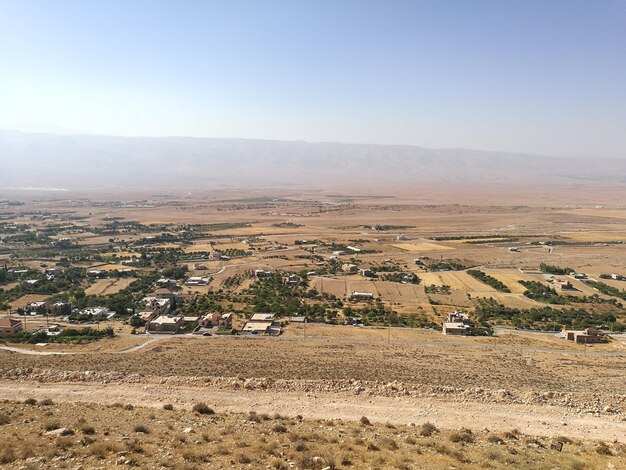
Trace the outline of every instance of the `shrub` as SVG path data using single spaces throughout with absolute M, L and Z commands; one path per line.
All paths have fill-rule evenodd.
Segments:
M 610 456 L 614 454 L 612 452 L 608 445 L 604 442 L 600 442 L 597 446 L 595 450 L 599 455 L 603 455 Z
M 56 421 L 50 421 L 44 424 L 44 430 L 47 432 L 49 432 L 60 428 L 61 427 L 59 423 Z
M 458 432 L 455 432 L 451 434 L 449 438 L 451 442 L 460 443 L 472 443 L 475 439 L 473 433 L 468 429 L 462 429 Z
M 40 402 L 40 405 L 45 406 L 50 406 L 54 404 L 52 400 L 48 398 L 44 399 Z
M 144 425 L 136 425 L 134 428 L 134 432 L 138 433 L 149 434 L 149 429 Z
M 269 468 L 276 470 L 289 470 L 289 466 L 282 460 L 278 458 L 274 458 L 271 462 L 269 466 Z M 303 466 L 302 466 L 302 468 L 308 468 Z
M 0 449 L 0 464 L 9 464 L 15 461 L 16 460 L 16 456 L 12 446 L 6 446 Z
M 371 424 L 370 420 L 367 417 L 363 416 L 360 419 L 360 423 L 364 426 L 370 426 Z
M 123 406 L 124 410 L 126 410 L 130 411 L 134 409 L 134 406 L 131 404 L 127 404 Z
M 2 425 L 9 424 L 11 420 L 9 416 L 10 415 L 8 415 L 4 413 L 0 413 L 0 425 Z
M 132 439 L 134 440 L 130 440 L 126 441 L 126 446 L 128 450 L 128 451 L 136 453 L 143 453 L 144 449 L 141 445 L 140 441 L 136 439 Z
M 287 427 L 282 424 L 276 424 L 272 429 L 274 432 L 283 433 L 287 432 Z
M 170 411 L 174 409 L 173 405 L 171 404 L 165 404 L 164 406 L 163 404 L 163 409 L 166 410 Z
M 425 422 L 427 423 L 422 424 L 419 432 L 420 436 L 424 437 L 428 437 L 435 433 L 439 432 L 438 428 L 433 424 L 429 422 Z
M 202 463 L 203 462 L 208 462 L 210 455 L 200 447 L 188 447 L 183 450 L 182 455 L 183 459 L 190 462 Z
M 248 455 L 244 454 L 240 454 L 237 458 L 238 463 L 243 464 L 248 464 L 252 463 L 252 460 Z
M 59 437 L 56 442 L 57 449 L 58 448 L 62 450 L 66 450 L 74 446 L 74 439 L 68 436 L 63 436 L 65 437 Z
M 192 410 L 197 413 L 200 414 L 208 415 L 212 415 L 215 413 L 214 410 L 204 403 L 198 403 L 193 406 Z
M 29 405 L 35 405 L 37 404 L 37 400 L 33 398 L 29 398 L 24 401 L 24 404 Z
M 381 437 L 380 440 L 381 445 L 382 445 L 392 451 L 398 450 L 398 446 L 395 440 L 391 438 L 387 437 Z
M 367 448 L 368 451 L 378 451 L 381 449 L 378 446 L 373 443 L 368 443 Z
M 81 428 L 81 432 L 85 435 L 94 435 L 95 433 L 96 432 L 94 427 L 89 425 L 83 425 Z
M 113 452 L 117 452 L 117 448 L 110 442 L 98 442 L 90 446 L 89 449 L 90 454 L 100 459 L 104 459 L 108 454 Z

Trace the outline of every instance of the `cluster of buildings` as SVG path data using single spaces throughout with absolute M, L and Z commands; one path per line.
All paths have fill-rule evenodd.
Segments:
M 55 302 L 43 301 L 31 301 L 24 306 L 24 314 L 31 315 L 51 315 L 55 316 L 66 315 L 70 315 L 72 310 L 72 303 L 60 301 Z
M 469 314 L 462 312 L 455 311 L 448 314 L 447 321 L 443 323 L 442 328 L 442 333 L 445 335 L 468 335 L 472 333 L 473 327 L 471 323 L 469 318 Z
M 583 330 L 563 330 L 562 333 L 564 339 L 573 341 L 577 343 L 588 344 L 601 343 L 606 341 L 605 335 L 601 335 L 598 329 L 594 327 L 589 327 Z
M 190 331 L 190 328 L 195 334 L 208 335 L 218 332 L 221 329 L 232 329 L 233 313 L 212 312 L 200 317 L 187 317 L 179 315 L 159 315 L 147 322 L 145 328 L 147 333 L 156 334 L 176 334 L 185 330 Z M 265 335 L 276 336 L 281 333 L 281 325 L 275 318 L 275 314 L 265 313 L 254 313 L 239 332 L 243 334 Z
M 279 335 L 281 331 L 281 326 L 275 319 L 275 315 L 270 313 L 254 313 L 241 330 L 242 333 L 271 335 L 275 336 Z
M 146 305 L 147 309 L 137 314 L 140 319 L 145 322 L 149 322 L 154 320 L 158 317 L 166 314 L 172 306 L 174 301 L 174 293 L 168 288 L 163 287 L 158 289 L 150 296 L 144 297 L 141 301 Z
M 555 285 L 561 289 L 562 290 L 566 290 L 573 291 L 577 290 L 571 282 L 571 281 L 552 277 L 547 280 L 547 282 L 548 282 Z
M 100 307 L 88 307 L 78 312 L 79 315 L 94 318 L 105 319 L 109 319 L 116 315 L 116 312 L 104 307 L 98 306 Z

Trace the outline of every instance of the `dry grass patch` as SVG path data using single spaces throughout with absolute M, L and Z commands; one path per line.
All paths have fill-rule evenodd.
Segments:
M 52 405 L 46 409 L 54 415 L 49 428 L 70 422 L 81 436 L 48 436 L 42 439 L 41 408 L 7 402 L 0 404 L 0 412 L 20 417 L 11 420 L 11 426 L 0 426 L 0 441 L 7 444 L 0 454 L 5 466 L 26 469 L 30 457 L 41 458 L 41 467 L 58 467 L 58 457 L 69 455 L 85 468 L 111 468 L 123 461 L 124 465 L 155 469 L 165 463 L 168 468 L 293 468 L 319 470 L 326 468 L 394 468 L 398 469 L 429 468 L 440 470 L 454 468 L 580 468 L 581 463 L 586 468 L 592 464 L 605 469 L 610 462 L 617 468 L 622 450 L 616 445 L 608 443 L 583 443 L 572 440 L 560 454 L 545 447 L 528 446 L 536 438 L 519 433 L 505 445 L 490 441 L 491 434 L 461 429 L 456 431 L 440 430 L 428 423 L 419 428 L 396 424 L 392 426 L 372 422 L 365 426 L 358 422 L 281 418 L 275 420 L 255 414 L 216 413 L 209 420 L 198 412 L 181 409 L 174 413 L 160 409 L 136 407 L 130 412 L 111 406 L 100 407 L 77 403 Z M 193 432 L 182 432 L 189 427 Z M 421 436 L 422 431 L 430 436 Z

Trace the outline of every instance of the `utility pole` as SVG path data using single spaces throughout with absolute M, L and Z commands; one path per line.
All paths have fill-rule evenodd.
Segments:
M 388 344 L 390 344 L 391 325 L 391 318 L 388 318 Z M 393 313 L 393 303 L 394 302 L 390 301 L 390 314 Z

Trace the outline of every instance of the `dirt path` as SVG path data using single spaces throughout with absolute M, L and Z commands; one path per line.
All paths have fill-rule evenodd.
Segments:
M 372 421 L 407 424 L 412 423 L 419 424 L 429 421 L 443 428 L 457 429 L 461 427 L 507 431 L 516 428 L 525 433 L 533 435 L 552 436 L 564 435 L 577 438 L 626 442 L 626 423 L 618 417 L 608 416 L 579 415 L 565 408 L 554 406 L 467 403 L 451 402 L 434 398 L 430 399 L 403 397 L 359 397 L 348 394 L 332 393 L 281 392 L 250 390 L 224 390 L 207 387 L 189 387 L 153 384 L 106 384 L 21 382 L 0 381 L 0 399 L 21 400 L 29 396 L 37 399 L 48 398 L 58 402 L 85 402 L 107 404 L 120 403 L 158 407 L 170 402 L 178 407 L 189 407 L 202 400 L 218 411 L 276 413 L 291 416 L 301 415 L 308 418 L 356 420 L 365 415 Z
M 93 351 L 71 351 L 67 352 L 61 351 L 39 351 L 25 348 L 4 346 L 0 346 L 0 350 L 18 353 L 20 354 L 41 356 L 62 355 L 85 355 L 90 353 Z M 111 351 L 115 354 L 126 354 L 138 351 L 160 340 L 169 338 L 169 336 L 150 336 L 145 342 L 127 349 L 119 351 Z
M 626 352 L 620 351 L 595 351 L 566 349 L 492 343 L 480 343 L 463 340 L 456 341 L 448 339 L 444 340 L 407 340 L 393 339 L 393 332 L 389 343 L 396 345 L 438 346 L 457 347 L 490 350 L 503 350 L 516 351 L 520 353 L 538 353 L 555 354 L 564 356 L 601 357 L 626 357 Z M 260 336 L 218 336 L 206 337 L 190 334 L 179 335 L 145 335 L 146 341 L 136 346 L 124 350 L 110 351 L 115 354 L 124 354 L 136 352 L 159 340 L 178 339 L 202 341 L 230 340 L 237 341 L 257 341 L 261 340 L 280 341 L 303 341 L 300 336 L 283 335 L 274 337 Z M 383 336 L 379 339 L 365 338 L 336 338 L 325 336 L 306 335 L 306 341 L 339 344 L 380 344 L 386 342 Z M 0 346 L 0 350 L 29 355 L 64 355 L 87 354 L 91 351 L 40 351 L 19 347 Z M 403 328 L 391 328 L 392 332 Z
M 23 348 L 3 346 L 0 346 L 0 350 L 18 353 L 21 354 L 42 356 L 57 355 L 79 354 L 78 353 L 70 352 L 48 351 L 37 351 Z M 85 353 L 80 353 L 83 354 Z

